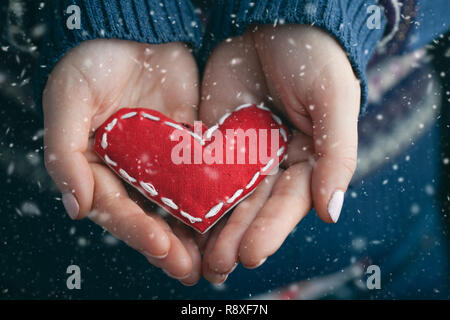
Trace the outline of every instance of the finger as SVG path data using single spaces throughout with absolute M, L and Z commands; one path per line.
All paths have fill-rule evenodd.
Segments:
M 286 168 L 287 168 L 297 163 L 307 161 L 313 163 L 314 161 L 314 150 L 313 141 L 311 137 L 297 130 L 293 130 L 292 135 L 288 143 L 287 151 L 287 155 L 285 161 L 281 165 Z
M 217 224 L 210 232 L 206 246 L 204 256 L 208 256 L 214 249 L 214 246 L 221 231 L 227 223 L 226 219 L 223 219 L 217 223 Z M 206 280 L 207 280 L 213 284 L 221 284 L 225 282 L 228 276 L 227 274 L 220 274 L 215 272 L 210 269 L 206 263 L 206 259 L 203 259 L 202 266 L 202 273 Z
M 243 237 L 249 226 L 269 196 L 272 188 L 277 179 L 281 176 L 281 169 L 276 175 L 267 176 L 260 185 L 256 188 L 254 193 L 237 206 L 231 215 L 224 227 L 221 231 L 213 247 L 204 257 L 205 263 L 211 273 L 220 274 L 230 274 L 236 266 L 239 259 L 238 255 L 239 251 L 239 246 Z
M 261 265 L 268 257 L 278 250 L 286 238 L 298 223 L 310 210 L 312 205 L 310 191 L 311 168 L 308 162 L 303 162 L 289 167 L 276 182 L 273 188 L 270 196 L 245 233 L 239 247 L 239 258 L 243 265 L 248 268 L 255 268 Z
M 191 286 L 195 285 L 199 281 L 201 277 L 201 258 L 198 245 L 195 241 L 193 233 L 187 226 L 179 222 L 175 222 L 172 226 L 174 234 L 178 237 L 185 247 L 190 256 L 192 263 L 192 270 L 188 277 L 184 278 L 180 280 L 184 285 Z
M 147 256 L 151 256 L 158 259 L 162 259 L 168 256 L 172 240 L 164 229 L 164 225 L 160 224 L 154 216 L 145 214 L 143 210 L 133 201 L 128 196 L 125 189 L 118 178 L 107 168 L 98 164 L 92 164 L 95 182 L 94 203 L 93 210 L 89 216 L 90 219 L 107 230 L 133 248 Z
M 342 206 L 343 195 L 353 174 L 356 162 L 357 138 L 357 123 L 360 101 L 360 84 L 356 78 L 347 56 L 337 41 L 318 28 L 299 25 L 285 25 L 274 28 L 270 26 L 263 27 L 258 37 L 254 37 L 262 50 L 258 50 L 262 65 L 265 67 L 268 87 L 275 87 L 282 103 L 285 112 L 293 125 L 306 134 L 313 136 L 317 163 L 314 168 L 312 183 L 312 193 L 315 207 L 319 216 L 326 222 L 336 222 Z M 300 71 L 297 76 L 296 70 Z
M 317 159 L 313 172 L 312 181 L 312 193 L 314 206 L 320 218 L 326 222 L 337 222 L 343 205 L 344 195 L 356 169 L 358 136 L 357 128 L 360 102 L 360 93 L 359 84 L 356 80 L 342 81 L 325 71 L 319 77 L 318 83 L 328 89 L 326 94 L 313 93 L 313 97 L 316 107 L 311 112 L 314 130 L 313 136 L 315 152 Z M 339 75 L 344 76 L 344 71 Z
M 155 266 L 162 269 L 169 277 L 179 280 L 187 279 L 191 275 L 193 268 L 193 263 L 191 257 L 183 244 L 177 236 L 171 232 L 168 233 L 171 244 L 169 252 L 167 256 L 163 259 L 159 259 L 149 256 L 147 256 L 148 261 Z
M 195 233 L 194 237 L 197 244 L 199 248 L 201 254 L 203 254 L 206 247 L 209 236 L 211 232 L 212 231 L 207 231 L 209 232 L 203 233 L 205 234 Z
M 58 64 L 50 76 L 43 96 L 45 164 L 48 172 L 62 194 L 62 200 L 67 212 L 72 219 L 83 219 L 91 209 L 94 184 L 92 172 L 84 154 L 88 146 L 91 114 L 91 99 L 87 85 L 82 75 L 74 68 L 65 69 L 64 64 Z

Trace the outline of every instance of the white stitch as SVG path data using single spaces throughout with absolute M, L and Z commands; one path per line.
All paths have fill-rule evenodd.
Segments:
M 151 183 L 146 183 L 141 181 L 140 184 L 142 188 L 153 196 L 157 196 L 158 194 L 158 193 L 155 188 Z
M 166 121 L 163 123 L 168 126 L 172 127 L 179 130 L 183 130 L 185 129 L 181 126 L 177 124 Z
M 205 143 L 203 139 L 198 135 L 195 133 L 188 130 L 187 132 L 195 139 L 199 141 L 201 145 L 204 145 Z
M 121 119 L 127 119 L 135 116 L 136 114 L 137 116 L 137 112 L 131 112 L 129 113 L 128 113 L 122 116 Z
M 258 108 L 262 110 L 268 111 L 270 112 L 271 110 L 269 108 L 265 107 L 263 103 L 261 103 L 257 105 L 257 109 Z
M 275 120 L 278 125 L 282 125 L 282 122 L 280 118 L 276 115 L 272 113 L 271 115 L 274 120 Z
M 104 149 L 106 149 L 108 145 L 107 140 L 107 133 L 103 133 L 101 144 L 101 147 Z
M 141 115 L 145 118 L 155 121 L 159 121 L 160 119 L 161 118 L 145 113 L 146 112 L 141 112 Z
M 214 126 L 208 129 L 205 133 L 207 139 L 210 139 L 213 133 L 218 127 L 218 125 L 214 125 Z
M 113 119 L 105 128 L 105 130 L 109 132 L 113 129 L 117 122 L 117 118 Z
M 236 191 L 232 197 L 227 200 L 227 203 L 231 203 L 233 202 L 242 194 L 244 190 L 242 189 L 240 189 Z
M 271 159 L 262 169 L 261 171 L 264 172 L 266 171 L 273 165 L 274 159 Z
M 112 160 L 108 155 L 105 155 L 105 161 L 109 164 L 113 166 L 117 166 L 117 163 Z
M 136 179 L 135 179 L 128 174 L 125 170 L 121 169 L 119 169 L 119 173 L 125 178 L 129 181 L 133 183 L 137 182 L 136 181 Z
M 200 218 L 194 217 L 186 212 L 185 212 L 181 210 L 180 212 L 182 216 L 188 219 L 189 219 L 190 223 L 202 222 L 202 219 Z
M 277 156 L 281 156 L 283 154 L 284 150 L 284 146 L 280 148 L 277 152 Z
M 220 211 L 224 204 L 225 203 L 221 202 L 220 203 L 214 206 L 205 216 L 206 218 L 210 218 L 214 216 Z
M 249 183 L 246 187 L 246 189 L 248 189 L 255 183 L 258 178 L 260 174 L 259 170 L 253 177 Z
M 239 106 L 234 110 L 237 111 L 238 111 L 245 108 L 251 107 L 253 104 L 249 103 L 248 104 L 244 104 Z
M 225 120 L 232 114 L 230 113 L 226 113 L 226 114 L 222 116 L 218 122 L 221 126 Z
M 171 199 L 162 197 L 161 199 L 163 203 L 172 208 L 173 209 L 177 210 L 178 208 L 178 207 Z
M 287 135 L 284 129 L 282 128 L 280 128 L 280 132 L 284 141 L 287 142 Z

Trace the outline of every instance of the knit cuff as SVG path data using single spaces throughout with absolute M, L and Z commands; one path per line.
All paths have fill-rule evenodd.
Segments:
M 382 37 L 386 23 L 386 19 L 383 12 L 383 8 L 376 6 L 376 0 L 270 0 L 253 1 L 249 0 L 219 0 L 213 14 L 207 35 L 213 38 L 210 44 L 210 49 L 219 42 L 229 37 L 236 36 L 243 33 L 248 25 L 255 23 L 264 24 L 281 24 L 290 23 L 314 25 L 325 30 L 336 38 L 347 53 L 355 73 L 361 82 L 362 99 L 361 110 L 364 111 L 367 103 L 367 83 L 365 73 L 366 66 L 378 42 Z M 376 19 L 372 20 L 374 14 L 378 14 L 380 23 L 376 26 Z
M 116 39 L 129 40 L 143 43 L 156 44 L 172 42 L 184 42 L 193 46 L 196 51 L 202 44 L 200 23 L 192 5 L 189 0 L 132 0 L 128 1 L 116 0 L 52 0 L 47 3 L 45 10 L 42 14 L 41 20 L 47 24 L 48 30 L 45 41 L 40 49 L 39 65 L 35 73 L 35 99 L 40 107 L 42 97 L 42 93 L 49 74 L 59 59 L 65 55 L 68 51 L 84 41 L 101 38 L 106 39 Z M 79 9 L 80 21 L 69 19 L 75 12 L 72 8 Z

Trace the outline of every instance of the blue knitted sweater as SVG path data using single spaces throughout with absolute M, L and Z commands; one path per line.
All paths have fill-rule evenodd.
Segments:
M 48 76 L 55 64 L 66 52 L 83 41 L 99 38 L 115 38 L 155 44 L 177 41 L 189 43 L 197 54 L 201 52 L 200 60 L 204 60 L 215 45 L 226 38 L 240 34 L 252 23 L 273 24 L 293 23 L 314 25 L 325 30 L 336 38 L 346 51 L 356 74 L 362 82 L 362 107 L 367 103 L 367 87 L 365 73 L 366 67 L 377 45 L 384 35 L 390 38 L 392 47 L 396 48 L 396 53 L 417 48 L 429 42 L 447 29 L 449 25 L 447 16 L 450 12 L 450 1 L 444 0 L 353 0 L 222 0 L 215 1 L 203 0 L 194 1 L 198 9 L 188 0 L 50 0 L 43 11 L 43 19 L 51 20 L 48 38 L 41 50 L 41 68 L 37 74 L 35 96 L 40 106 L 42 91 Z M 80 20 L 81 28 L 70 30 L 66 24 L 69 14 L 67 8 L 73 4 L 80 8 Z M 374 8 L 380 8 L 382 13 L 379 25 L 373 25 Z M 208 22 L 205 31 L 198 17 L 202 14 L 208 13 Z

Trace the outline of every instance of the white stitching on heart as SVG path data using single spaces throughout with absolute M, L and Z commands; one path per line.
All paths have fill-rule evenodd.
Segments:
M 232 203 L 242 194 L 244 190 L 242 189 L 237 190 L 235 193 L 234 193 L 232 197 L 227 200 L 227 203 Z
M 161 118 L 145 113 L 146 112 L 141 112 L 141 115 L 145 118 L 155 121 L 159 121 L 160 119 Z
M 281 134 L 284 141 L 285 142 L 287 142 L 287 135 L 284 129 L 282 128 L 280 128 L 280 134 Z
M 263 103 L 261 103 L 257 105 L 257 109 L 258 108 L 265 111 L 271 112 L 271 110 L 269 108 L 265 107 Z
M 273 158 L 260 170 L 263 172 L 267 171 L 273 164 L 274 163 L 274 159 Z
M 126 119 L 131 118 L 137 115 L 137 112 L 132 112 L 128 113 L 122 116 L 121 119 Z
M 115 162 L 110 158 L 109 157 L 108 155 L 105 155 L 105 159 L 107 163 L 113 166 L 117 166 L 117 163 Z
M 220 211 L 224 204 L 225 203 L 221 202 L 220 203 L 214 206 L 205 216 L 206 218 L 210 218 L 214 216 Z
M 107 140 L 107 133 L 105 133 L 107 132 L 103 133 L 101 144 L 101 147 L 104 149 L 106 149 L 108 145 Z
M 195 217 L 191 215 L 184 211 L 180 210 L 180 214 L 186 218 L 189 219 L 189 220 L 191 223 L 202 222 L 202 219 L 200 218 Z
M 129 175 L 126 171 L 120 168 L 119 171 L 120 174 L 129 181 L 133 183 L 135 183 L 137 180 Z
M 205 133 L 206 138 L 209 139 L 211 138 L 213 133 L 218 127 L 217 123 L 216 125 L 215 125 L 207 130 Z
M 258 178 L 260 174 L 260 171 L 258 171 L 253 177 L 249 183 L 248 185 L 247 183 L 246 189 L 248 189 L 255 183 Z
M 140 184 L 142 188 L 153 196 L 157 196 L 158 194 L 155 187 L 150 183 L 142 182 L 141 180 Z
M 221 125 L 222 125 L 227 118 L 231 115 L 231 113 L 227 113 L 221 117 L 218 122 L 220 126 Z
M 271 115 L 272 117 L 278 125 L 282 125 L 282 122 L 280 118 L 276 115 L 272 113 Z
M 105 130 L 109 132 L 113 129 L 117 122 L 118 121 L 117 118 L 114 118 L 105 128 Z
M 249 103 L 241 105 L 234 109 L 236 110 L 233 111 L 238 111 L 242 109 L 247 108 L 253 105 L 254 104 Z
M 278 157 L 281 156 L 284 151 L 284 146 L 283 146 L 277 151 L 277 155 Z
M 177 205 L 173 202 L 174 201 L 168 198 L 162 197 L 161 196 L 161 201 L 168 206 L 176 210 L 178 209 L 178 205 Z
M 171 122 L 165 121 L 164 124 L 168 126 L 172 127 L 179 130 L 183 130 L 184 128 L 181 126 L 177 124 Z
M 188 134 L 189 134 L 195 139 L 200 142 L 200 143 L 202 146 L 206 143 L 205 142 L 200 136 L 195 133 L 191 131 L 187 130 Z
M 273 165 L 274 159 L 271 159 L 260 171 L 256 172 L 245 188 L 247 189 L 251 188 L 259 177 L 261 173 L 266 171 Z M 194 133 L 175 123 L 165 121 L 164 124 L 179 130 L 185 130 L 194 138 L 204 145 L 205 141 L 201 137 Z M 142 188 L 153 197 L 158 195 L 156 188 L 151 183 L 140 181 L 139 183 Z M 219 123 L 208 129 L 205 133 L 206 138 L 210 139 L 214 131 L 218 129 L 219 125 L 223 123 L 232 113 L 226 113 L 219 121 Z M 220 202 L 209 210 L 205 217 L 210 218 L 214 216 L 222 209 L 224 202 Z M 204 221 L 200 218 L 195 217 L 184 211 L 180 210 L 180 214 L 192 223 L 200 222 Z M 281 119 L 274 114 L 266 107 L 262 103 L 256 106 L 262 110 L 270 112 L 273 119 L 280 125 L 282 124 Z M 174 203 L 172 199 L 161 197 L 161 201 L 168 206 L 175 210 L 179 209 L 178 205 Z M 239 189 L 226 201 L 229 205 L 242 195 L 244 189 Z M 135 183 L 138 181 L 129 175 L 125 170 L 119 168 L 119 173 L 131 183 Z M 117 123 L 117 118 L 114 118 L 104 129 L 109 132 L 114 128 Z M 160 118 L 143 112 L 141 112 L 142 117 L 154 121 L 160 121 Z M 104 133 L 102 137 L 101 146 L 104 150 L 108 146 L 106 133 Z M 105 161 L 109 164 L 116 167 L 117 163 L 112 160 L 106 153 L 105 156 Z M 128 119 L 134 117 L 138 112 L 131 112 L 122 116 L 121 119 Z M 280 127 L 280 132 L 284 141 L 287 142 L 287 135 L 284 129 Z M 237 111 L 251 106 L 254 104 L 244 104 L 234 109 Z M 284 151 L 284 146 L 277 151 L 277 156 L 281 156 Z

